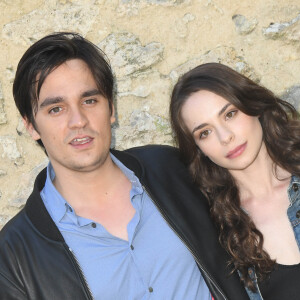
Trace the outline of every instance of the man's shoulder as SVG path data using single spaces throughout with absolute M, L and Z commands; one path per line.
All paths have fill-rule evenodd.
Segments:
M 24 207 L 12 218 L 4 225 L 0 232 L 0 246 L 7 242 L 18 241 L 19 238 L 22 239 L 26 236 L 31 234 L 33 227 L 30 216 L 28 215 L 32 215 L 40 218 L 40 212 L 39 208 L 40 204 L 40 192 L 43 188 L 45 183 L 46 177 L 46 167 L 36 177 L 32 193 L 27 200 Z
M 163 162 L 167 163 L 171 161 L 175 161 L 180 162 L 179 151 L 178 149 L 168 145 L 145 145 L 147 146 L 142 146 L 131 148 L 124 151 L 132 154 L 140 159 L 144 161 L 148 161 L 149 163 L 153 162 L 158 162 L 162 163 Z
M 20 236 L 21 233 L 25 231 L 25 233 L 29 231 L 25 229 L 28 227 L 28 221 L 25 214 L 24 208 L 16 215 L 4 225 L 0 232 L 0 250 L 5 244 L 6 246 L 8 242 L 10 245 L 13 241 L 17 241 Z
M 148 145 L 146 146 L 137 147 L 126 150 L 129 153 L 136 157 L 144 168 L 144 172 L 147 173 L 155 174 L 162 180 L 166 179 L 171 180 L 172 177 L 174 179 L 179 177 L 183 178 L 189 178 L 191 181 L 187 166 L 184 164 L 180 158 L 180 154 L 178 149 L 171 146 L 165 145 Z

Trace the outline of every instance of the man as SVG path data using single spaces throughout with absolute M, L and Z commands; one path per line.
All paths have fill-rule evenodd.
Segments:
M 30 135 L 44 147 L 50 161 L 48 168 L 38 175 L 33 191 L 23 210 L 6 225 L 0 235 L 0 299 L 73 299 L 157 299 L 161 300 L 212 299 L 206 283 L 216 299 L 228 299 L 231 292 L 238 299 L 245 297 L 237 277 L 225 278 L 226 266 L 220 258 L 226 256 L 218 245 L 213 226 L 209 220 L 207 207 L 200 194 L 191 184 L 185 168 L 181 164 L 174 149 L 156 146 L 142 147 L 122 152 L 110 150 L 111 134 L 111 125 L 114 121 L 113 92 L 113 76 L 109 65 L 100 50 L 77 34 L 59 33 L 45 37 L 31 46 L 24 55 L 19 63 L 13 87 L 14 99 Z

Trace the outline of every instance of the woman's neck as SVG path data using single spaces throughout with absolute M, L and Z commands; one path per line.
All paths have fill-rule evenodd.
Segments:
M 268 153 L 264 144 L 263 144 L 260 152 L 253 163 L 243 170 L 228 170 L 234 178 L 240 191 L 240 197 L 242 202 L 244 198 L 245 199 L 254 198 L 259 198 L 263 195 L 270 195 L 274 189 L 288 180 L 289 181 L 291 174 L 285 170 L 280 167 L 275 165 Z

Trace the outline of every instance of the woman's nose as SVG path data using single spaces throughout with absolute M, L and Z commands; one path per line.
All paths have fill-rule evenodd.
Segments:
M 228 128 L 224 127 L 224 128 L 219 129 L 219 135 L 220 141 L 222 145 L 226 145 L 230 143 L 230 142 L 234 140 L 234 133 Z

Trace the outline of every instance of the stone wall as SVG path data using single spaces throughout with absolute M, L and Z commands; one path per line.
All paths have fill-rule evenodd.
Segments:
M 26 0 L 1 0 L 0 5 L 1 44 L 0 53 L 0 227 L 22 208 L 32 188 L 32 183 L 36 175 L 47 163 L 46 157 L 25 131 L 14 104 L 11 90 L 17 63 L 27 48 L 38 39 L 54 31 L 76 31 L 101 47 L 107 54 L 112 64 L 117 80 L 117 124 L 114 128 L 114 145 L 119 149 L 150 143 L 172 143 L 172 136 L 168 120 L 168 107 L 170 91 L 179 76 L 200 63 L 209 62 L 221 62 L 227 64 L 272 90 L 292 103 L 300 110 L 300 4 L 299 0 L 258 0 L 254 1 L 226 0 Z

